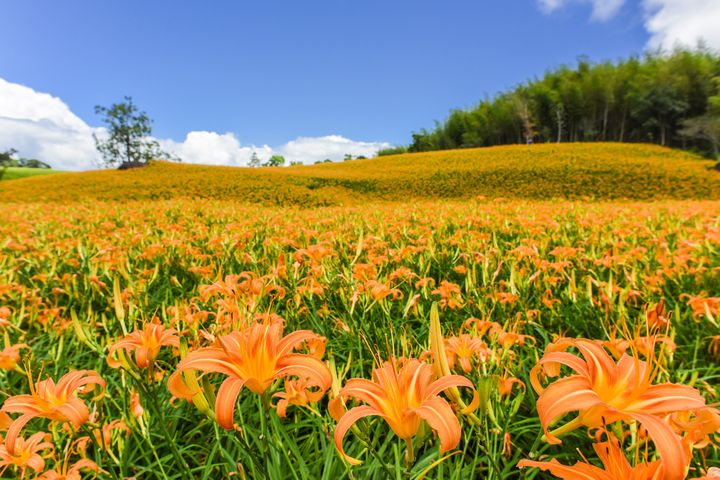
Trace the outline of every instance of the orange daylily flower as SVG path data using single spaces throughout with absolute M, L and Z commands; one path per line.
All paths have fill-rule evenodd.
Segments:
M 18 344 L 5 347 L 0 353 L 0 370 L 14 370 L 20 360 L 20 350 L 24 348 L 25 349 L 31 348 L 26 344 Z
M 81 470 L 87 470 L 92 471 L 96 476 L 100 471 L 100 467 L 94 462 L 86 458 L 80 460 L 69 466 L 68 458 L 66 457 L 64 461 L 55 466 L 55 470 L 49 470 L 45 472 L 38 478 L 42 480 L 82 480 L 82 475 Z
M 679 297 L 686 300 L 693 312 L 693 317 L 699 317 L 706 315 L 717 316 L 720 312 L 720 297 L 706 297 L 702 295 L 692 296 L 688 294 L 683 294 Z
M 666 480 L 683 479 L 685 474 L 686 456 L 680 438 L 662 417 L 677 412 L 705 408 L 705 400 L 694 388 L 670 383 L 652 385 L 654 374 L 649 363 L 624 354 L 617 363 L 594 341 L 583 339 L 574 340 L 562 339 L 563 344 L 577 347 L 583 359 L 568 352 L 558 351 L 545 353 L 531 373 L 532 385 L 539 394 L 537 406 L 542 425 L 549 443 L 560 443 L 557 434 L 566 432 L 583 425 L 594 428 L 619 420 L 636 420 L 646 429 L 665 465 Z M 537 369 L 547 365 L 554 366 L 565 365 L 577 373 L 557 380 L 545 389 L 540 386 Z M 580 411 L 578 417 L 555 432 L 548 432 L 549 424 L 571 411 Z
M 19 468 L 21 472 L 21 477 L 24 477 L 26 469 L 30 468 L 37 474 L 41 472 L 45 466 L 45 461 L 43 457 L 39 452 L 43 450 L 52 449 L 54 444 L 45 440 L 49 435 L 43 432 L 38 432 L 29 437 L 27 440 L 21 437 L 17 437 L 12 439 L 13 444 L 11 449 L 7 442 L 0 446 L 0 477 L 6 471 L 9 466 L 13 465 Z
M 9 318 L 12 312 L 11 311 L 9 307 L 3 306 L 4 307 L 0 307 L 0 327 L 5 327 L 10 325 Z
M 497 390 L 498 388 L 498 394 L 502 397 L 512 394 L 513 385 L 517 384 L 525 391 L 525 383 L 521 380 L 515 377 L 499 376 L 498 379 Z
M 308 383 L 307 379 L 291 380 L 286 378 L 285 385 L 285 391 L 276 393 L 272 396 L 282 399 L 277 402 L 277 415 L 285 418 L 288 405 L 306 406 L 310 403 L 318 402 L 324 395 L 326 391 L 320 390 L 310 390 L 314 386 Z
M 465 387 L 472 388 L 475 394 L 472 404 L 467 410 L 473 411 L 479 402 L 479 397 L 471 381 L 461 375 L 447 375 L 435 380 L 433 367 L 416 359 L 410 359 L 403 361 L 392 359 L 373 370 L 373 380 L 355 378 L 348 381 L 340 392 L 340 397 L 357 399 L 368 404 L 351 408 L 339 421 L 335 430 L 334 439 L 336 447 L 343 457 L 351 464 L 358 464 L 362 462 L 346 455 L 342 447 L 342 441 L 348 429 L 361 418 L 372 416 L 380 416 L 385 420 L 396 435 L 407 442 L 415 436 L 423 420 L 439 435 L 441 453 L 456 447 L 460 441 L 461 431 L 459 422 L 449 403 L 438 394 L 451 387 Z
M 472 370 L 471 362 L 472 358 L 476 356 L 480 362 L 485 362 L 491 352 L 481 338 L 473 337 L 468 334 L 462 334 L 460 335 L 451 337 L 444 339 L 445 347 L 445 352 L 447 359 L 449 368 L 453 369 L 457 360 L 459 360 L 461 367 L 466 374 Z
M 650 330 L 664 330 L 670 327 L 670 319 L 672 315 L 672 312 L 666 312 L 664 300 L 662 298 L 659 303 L 652 307 L 647 306 L 646 313 L 646 319 L 647 325 Z
M 4 432 L 9 428 L 12 423 L 12 418 L 4 412 L 0 411 L 0 432 Z M 0 437 L 1 439 L 1 434 Z
M 123 433 L 130 434 L 130 429 L 123 419 L 115 419 L 102 425 L 101 428 L 95 428 L 92 432 L 96 444 L 100 446 L 102 449 L 109 450 L 112 445 L 112 434 L 114 430 L 118 430 Z M 82 452 L 83 457 L 92 439 L 88 436 L 84 436 L 77 439 L 75 443 L 78 452 Z M 97 411 L 94 409 L 89 418 L 89 423 L 98 423 L 98 418 Z
M 714 443 L 713 439 L 713 435 L 720 432 L 720 412 L 716 409 L 708 407 L 700 410 L 689 412 L 679 412 L 671 416 L 670 423 L 677 428 L 679 432 L 683 434 L 683 443 L 689 447 L 703 448 Z
M 135 362 L 138 368 L 146 368 L 155 360 L 162 346 L 168 346 L 179 347 L 179 339 L 177 335 L 177 331 L 173 328 L 167 328 L 160 323 L 150 322 L 145 324 L 141 330 L 136 330 L 114 344 L 110 347 L 107 359 L 108 365 L 113 368 L 117 368 L 121 366 L 122 362 L 114 358 L 114 354 L 118 349 L 122 349 L 135 352 Z
M 434 289 L 431 293 L 434 295 L 439 295 L 441 298 L 439 302 L 440 308 L 445 309 L 445 308 L 456 309 L 461 307 L 463 303 L 461 288 L 459 285 L 443 280 L 438 288 Z
M 648 463 L 641 463 L 632 467 L 625 456 L 616 438 L 611 435 L 607 441 L 598 443 L 593 446 L 603 465 L 601 468 L 586 462 L 578 462 L 571 466 L 567 466 L 560 463 L 555 459 L 548 461 L 540 461 L 522 460 L 518 463 L 518 467 L 535 467 L 549 472 L 556 477 L 567 480 L 663 480 L 663 464 L 659 461 Z
M 14 454 L 15 442 L 21 430 L 27 422 L 36 417 L 42 417 L 61 422 L 69 422 L 77 429 L 88 420 L 90 413 L 85 403 L 77 395 L 85 392 L 90 385 L 100 386 L 104 392 L 105 382 L 95 371 L 80 370 L 67 373 L 56 384 L 51 377 L 30 385 L 31 395 L 17 395 L 7 398 L 0 409 L 1 412 L 18 413 L 22 414 L 14 420 L 8 429 L 5 445 L 10 455 Z
M 138 392 L 133 390 L 130 397 L 130 414 L 137 419 L 141 418 L 144 412 L 144 409 L 140 401 Z
M 216 419 L 223 428 L 231 429 L 236 400 L 242 388 L 246 387 L 254 393 L 262 395 L 274 381 L 280 378 L 291 376 L 297 376 L 306 380 L 308 386 L 324 393 L 331 385 L 331 376 L 329 370 L 325 364 L 313 355 L 292 352 L 306 341 L 318 339 L 318 335 L 308 330 L 295 331 L 283 337 L 283 324 L 281 320 L 273 319 L 261 323 L 257 323 L 218 338 L 218 345 L 199 349 L 191 352 L 179 363 L 177 371 L 173 373 L 168 381 L 168 387 L 175 396 L 188 399 L 197 393 L 192 391 L 185 383 L 180 374 L 187 370 L 197 370 L 209 373 L 220 373 L 228 375 L 217 392 L 216 405 Z

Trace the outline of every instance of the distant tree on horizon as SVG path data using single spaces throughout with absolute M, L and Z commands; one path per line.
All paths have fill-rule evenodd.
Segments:
M 107 126 L 108 138 L 101 138 L 93 134 L 97 150 L 101 153 L 104 166 L 109 167 L 114 167 L 124 164 L 144 164 L 151 160 L 164 160 L 181 161 L 177 157 L 162 150 L 158 142 L 152 138 L 151 120 L 145 112 L 138 109 L 130 96 L 125 96 L 123 102 L 113 104 L 109 107 L 95 106 L 95 113 L 102 116 L 102 120 Z
M 253 151 L 251 157 L 249 161 L 248 166 L 254 168 L 261 167 L 262 165 L 261 161 L 258 155 L 257 156 L 257 152 Z
M 5 173 L 10 166 L 13 166 L 13 162 L 16 160 L 12 157 L 18 152 L 13 148 L 9 149 L 4 151 L 5 152 L 0 152 L 0 179 L 1 181 Z
M 281 155 L 279 155 L 275 154 L 277 155 L 272 155 L 268 160 L 268 161 L 263 164 L 263 166 L 268 167 L 274 167 L 281 166 L 285 165 L 285 158 Z

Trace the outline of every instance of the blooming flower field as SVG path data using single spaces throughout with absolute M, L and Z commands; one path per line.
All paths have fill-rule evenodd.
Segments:
M 442 201 L 309 208 L 244 206 L 231 201 L 175 199 L 135 202 L 1 204 L 0 217 L 0 431 L 0 468 L 3 478 L 258 478 L 647 479 L 720 478 L 720 391 L 720 203 L 715 201 L 610 202 Z
M 600 143 L 516 145 L 395 155 L 363 160 L 302 166 L 254 169 L 157 162 L 145 168 L 128 171 L 110 170 L 74 173 L 0 184 L 0 195 L 18 202 L 95 200 L 106 201 L 149 200 L 184 198 L 234 200 L 272 205 L 305 207 L 351 205 L 369 201 L 406 201 L 410 199 L 457 199 L 498 198 L 595 200 L 614 199 L 652 200 L 659 199 L 720 199 L 720 176 L 714 169 L 715 163 L 691 154 L 655 145 Z

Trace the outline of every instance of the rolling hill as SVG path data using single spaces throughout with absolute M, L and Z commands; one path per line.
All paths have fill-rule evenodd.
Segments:
M 215 198 L 279 205 L 301 205 L 305 206 L 347 204 L 375 200 L 392 200 L 454 198 L 594 199 L 598 200 L 617 199 L 651 200 L 656 199 L 720 199 L 720 173 L 713 168 L 714 163 L 690 154 L 652 145 L 608 143 L 520 145 L 407 154 L 329 164 L 258 169 L 208 166 L 155 162 L 146 168 L 127 171 L 105 170 L 21 179 L 0 183 L 1 202 L 124 200 L 191 198 Z
M 12 180 L 29 177 L 40 176 L 55 174 L 63 172 L 57 170 L 41 168 L 13 167 L 8 167 L 1 180 Z

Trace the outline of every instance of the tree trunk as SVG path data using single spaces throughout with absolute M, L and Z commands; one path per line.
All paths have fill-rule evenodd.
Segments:
M 609 102 L 606 101 L 605 106 L 603 117 L 602 139 L 604 141 L 606 141 L 607 125 L 608 121 L 609 109 Z

